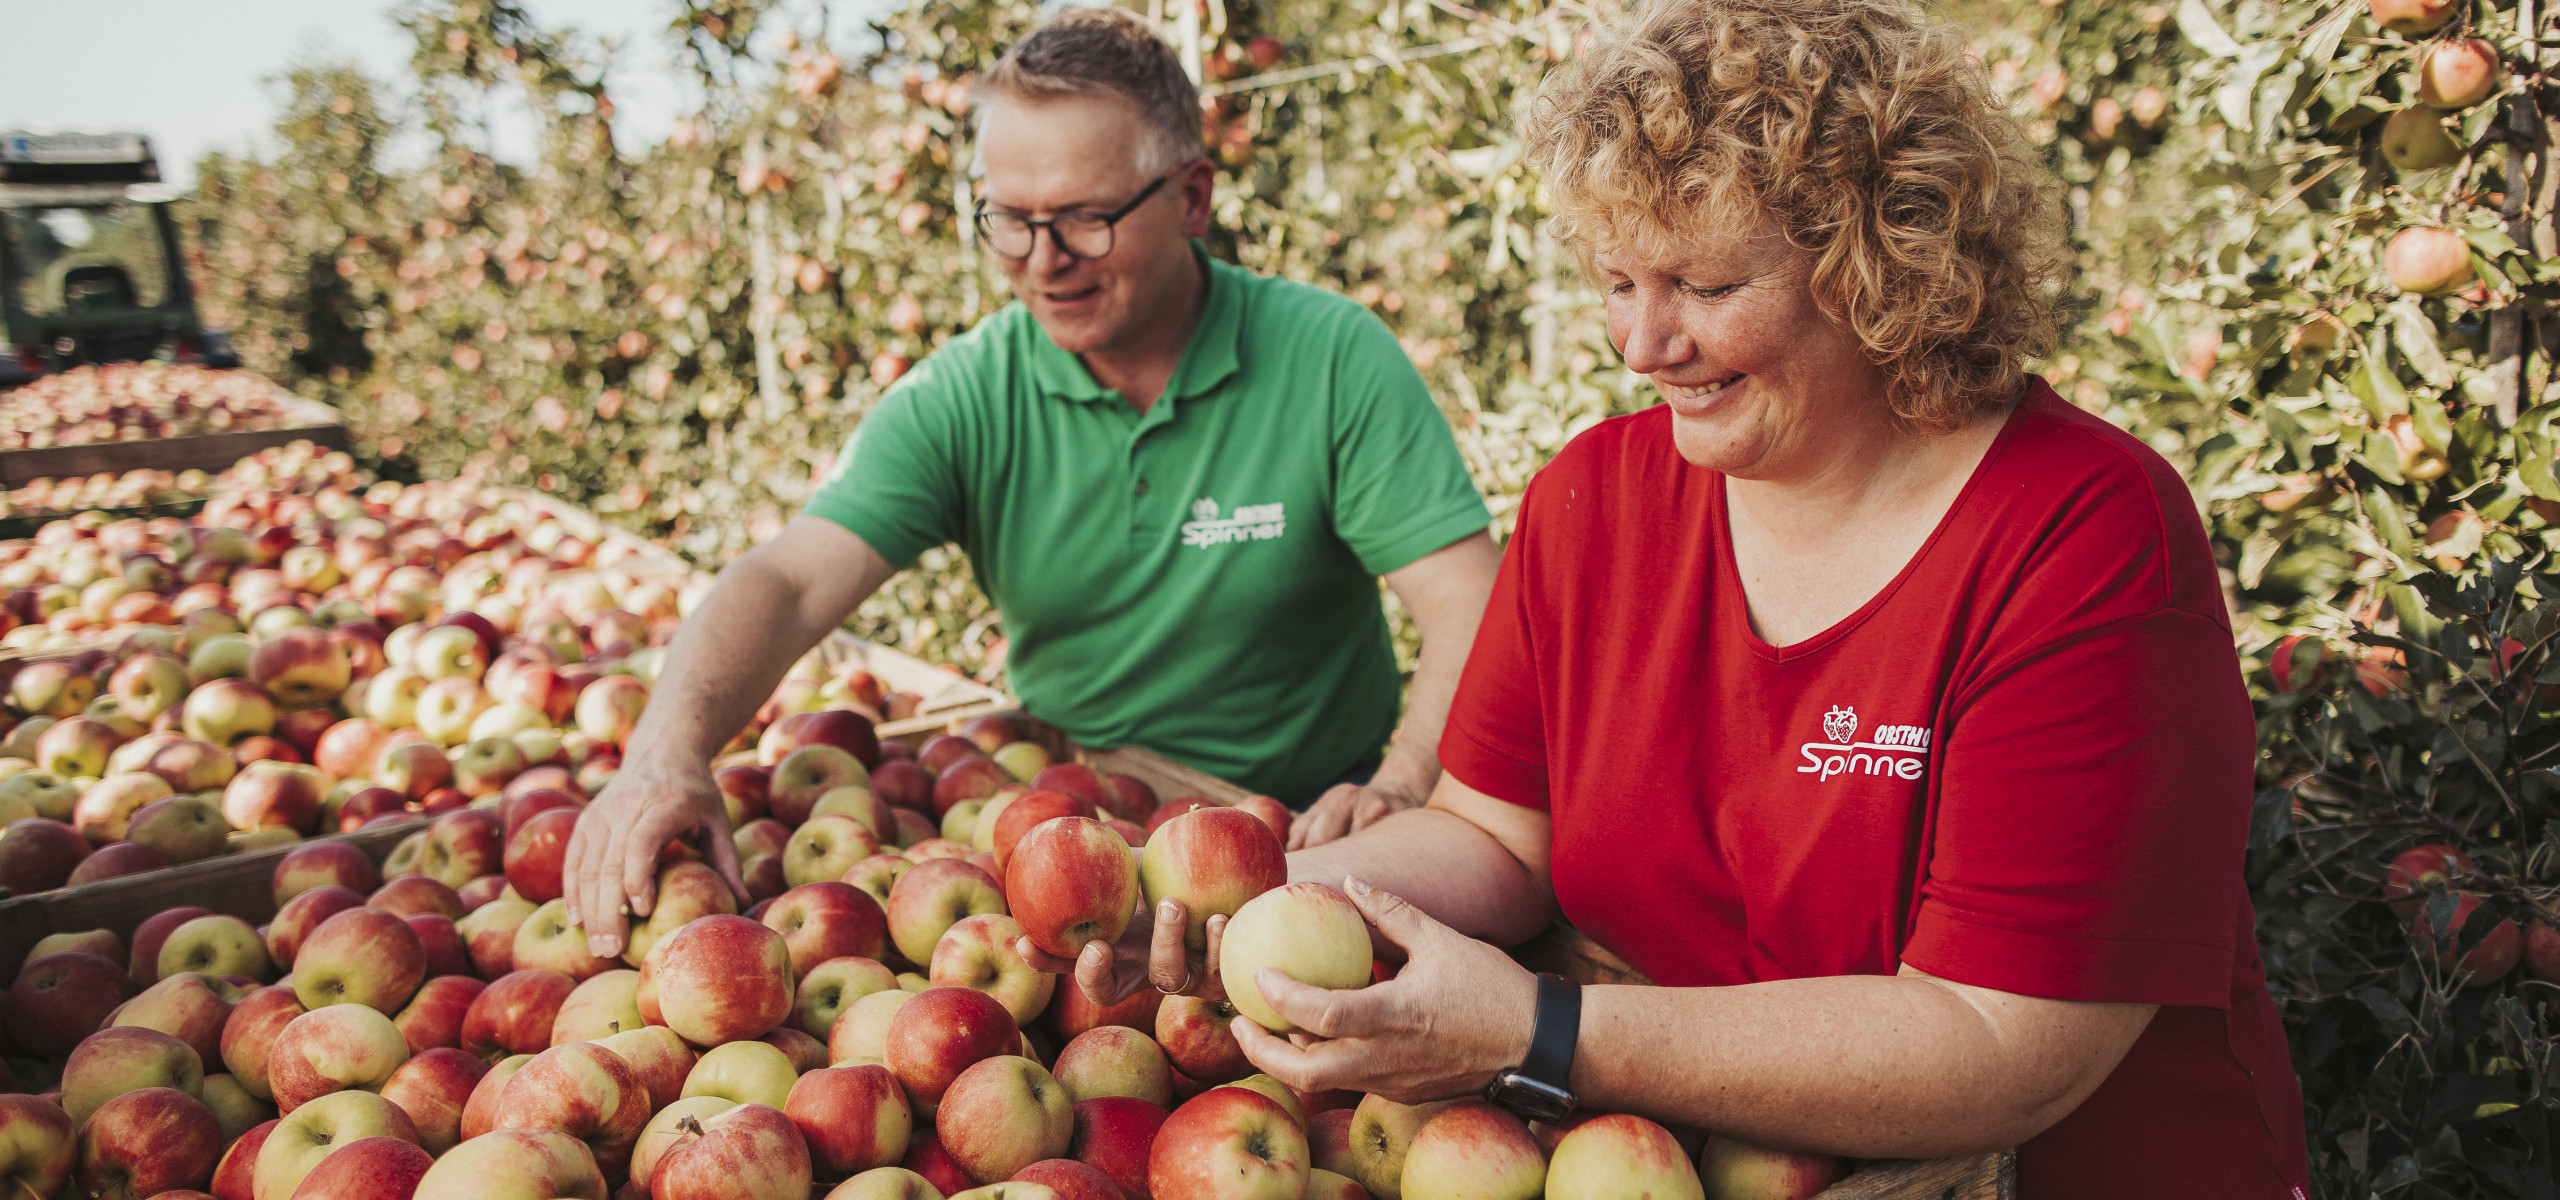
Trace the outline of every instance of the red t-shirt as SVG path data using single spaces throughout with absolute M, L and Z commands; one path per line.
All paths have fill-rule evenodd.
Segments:
M 2019 1149 L 2022 1197 L 2288 1197 L 2307 1175 L 2300 1094 L 2256 951 L 2243 871 L 2255 730 L 2208 542 L 2178 474 L 2138 440 L 2065 404 L 2038 381 L 1924 547 L 1882 593 L 1828 631 L 1781 649 L 1754 635 L 1731 552 L 1721 475 L 1686 464 L 1673 445 L 1667 406 L 1612 420 L 1576 438 L 1531 484 L 1440 748 L 1446 769 L 1480 792 L 1551 813 L 1553 878 L 1561 908 L 1576 926 L 1663 985 L 1697 987 L 1916 968 L 1959 982 L 2040 997 L 2163 1005 L 2119 1067 L 2079 1109 Z

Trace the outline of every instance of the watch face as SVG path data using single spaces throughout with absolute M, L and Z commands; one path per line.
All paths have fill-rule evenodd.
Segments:
M 1513 1072 L 1506 1072 L 1497 1078 L 1487 1095 L 1489 1101 L 1529 1121 L 1555 1122 L 1570 1114 L 1574 1106 L 1574 1098 L 1570 1092 Z

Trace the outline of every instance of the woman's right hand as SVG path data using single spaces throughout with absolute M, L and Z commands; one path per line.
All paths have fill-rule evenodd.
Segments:
M 744 907 L 748 900 L 723 798 L 706 764 L 628 763 L 580 814 L 566 852 L 563 884 L 568 919 L 584 928 L 592 955 L 617 958 L 626 946 L 627 915 L 645 919 L 653 909 L 661 854 L 669 842 L 687 833 L 700 832 L 706 858 Z
M 1216 968 L 1227 916 L 1213 914 L 1206 923 L 1206 952 L 1191 952 L 1185 945 L 1186 910 L 1178 901 L 1167 899 L 1151 911 L 1142 902 L 1117 942 L 1089 941 L 1073 960 L 1041 951 L 1026 937 L 1017 940 L 1016 949 L 1033 968 L 1053 974 L 1070 975 L 1089 1000 L 1102 1007 L 1118 1003 L 1147 985 L 1167 994 L 1188 994 L 1216 1000 L 1226 997 Z

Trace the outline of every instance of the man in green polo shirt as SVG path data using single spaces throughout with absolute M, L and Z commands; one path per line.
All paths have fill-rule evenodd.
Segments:
M 1199 154 L 1197 93 L 1169 49 L 1141 20 L 1113 8 L 1068 8 L 1025 39 L 980 83 L 981 238 L 1004 266 L 1018 301 L 936 352 L 880 400 L 805 510 L 778 538 L 738 559 L 679 634 L 619 774 L 581 818 L 569 849 L 567 902 L 599 955 L 620 953 L 624 906 L 645 915 L 659 849 L 672 837 L 700 829 L 712 862 L 744 894 L 709 762 L 796 660 L 898 570 L 935 545 L 960 544 L 1005 620 L 1010 682 L 1030 711 L 1084 746 L 1139 745 L 1301 807 L 1292 843 L 1323 841 L 1426 798 L 1439 777 L 1436 742 L 1498 563 L 1485 507 L 1425 386 L 1389 331 L 1345 298 L 1212 261 L 1196 242 L 1208 229 L 1215 171 Z M 1400 724 L 1397 672 L 1377 589 L 1382 576 L 1414 616 L 1424 644 Z

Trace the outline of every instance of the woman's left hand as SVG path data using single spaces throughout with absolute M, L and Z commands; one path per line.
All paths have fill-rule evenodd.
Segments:
M 1333 990 L 1302 984 L 1271 968 L 1260 971 L 1254 981 L 1272 1009 L 1305 1032 L 1279 1038 L 1241 1015 L 1230 1026 L 1248 1059 L 1262 1071 L 1306 1093 L 1339 1088 L 1376 1093 L 1403 1104 L 1482 1093 L 1499 1072 L 1520 1064 L 1528 1046 L 1536 1005 L 1536 977 L 1499 949 L 1443 925 L 1401 898 L 1346 878 L 1343 890 L 1382 936 L 1407 952 L 1408 961 L 1393 979 L 1361 989 Z

